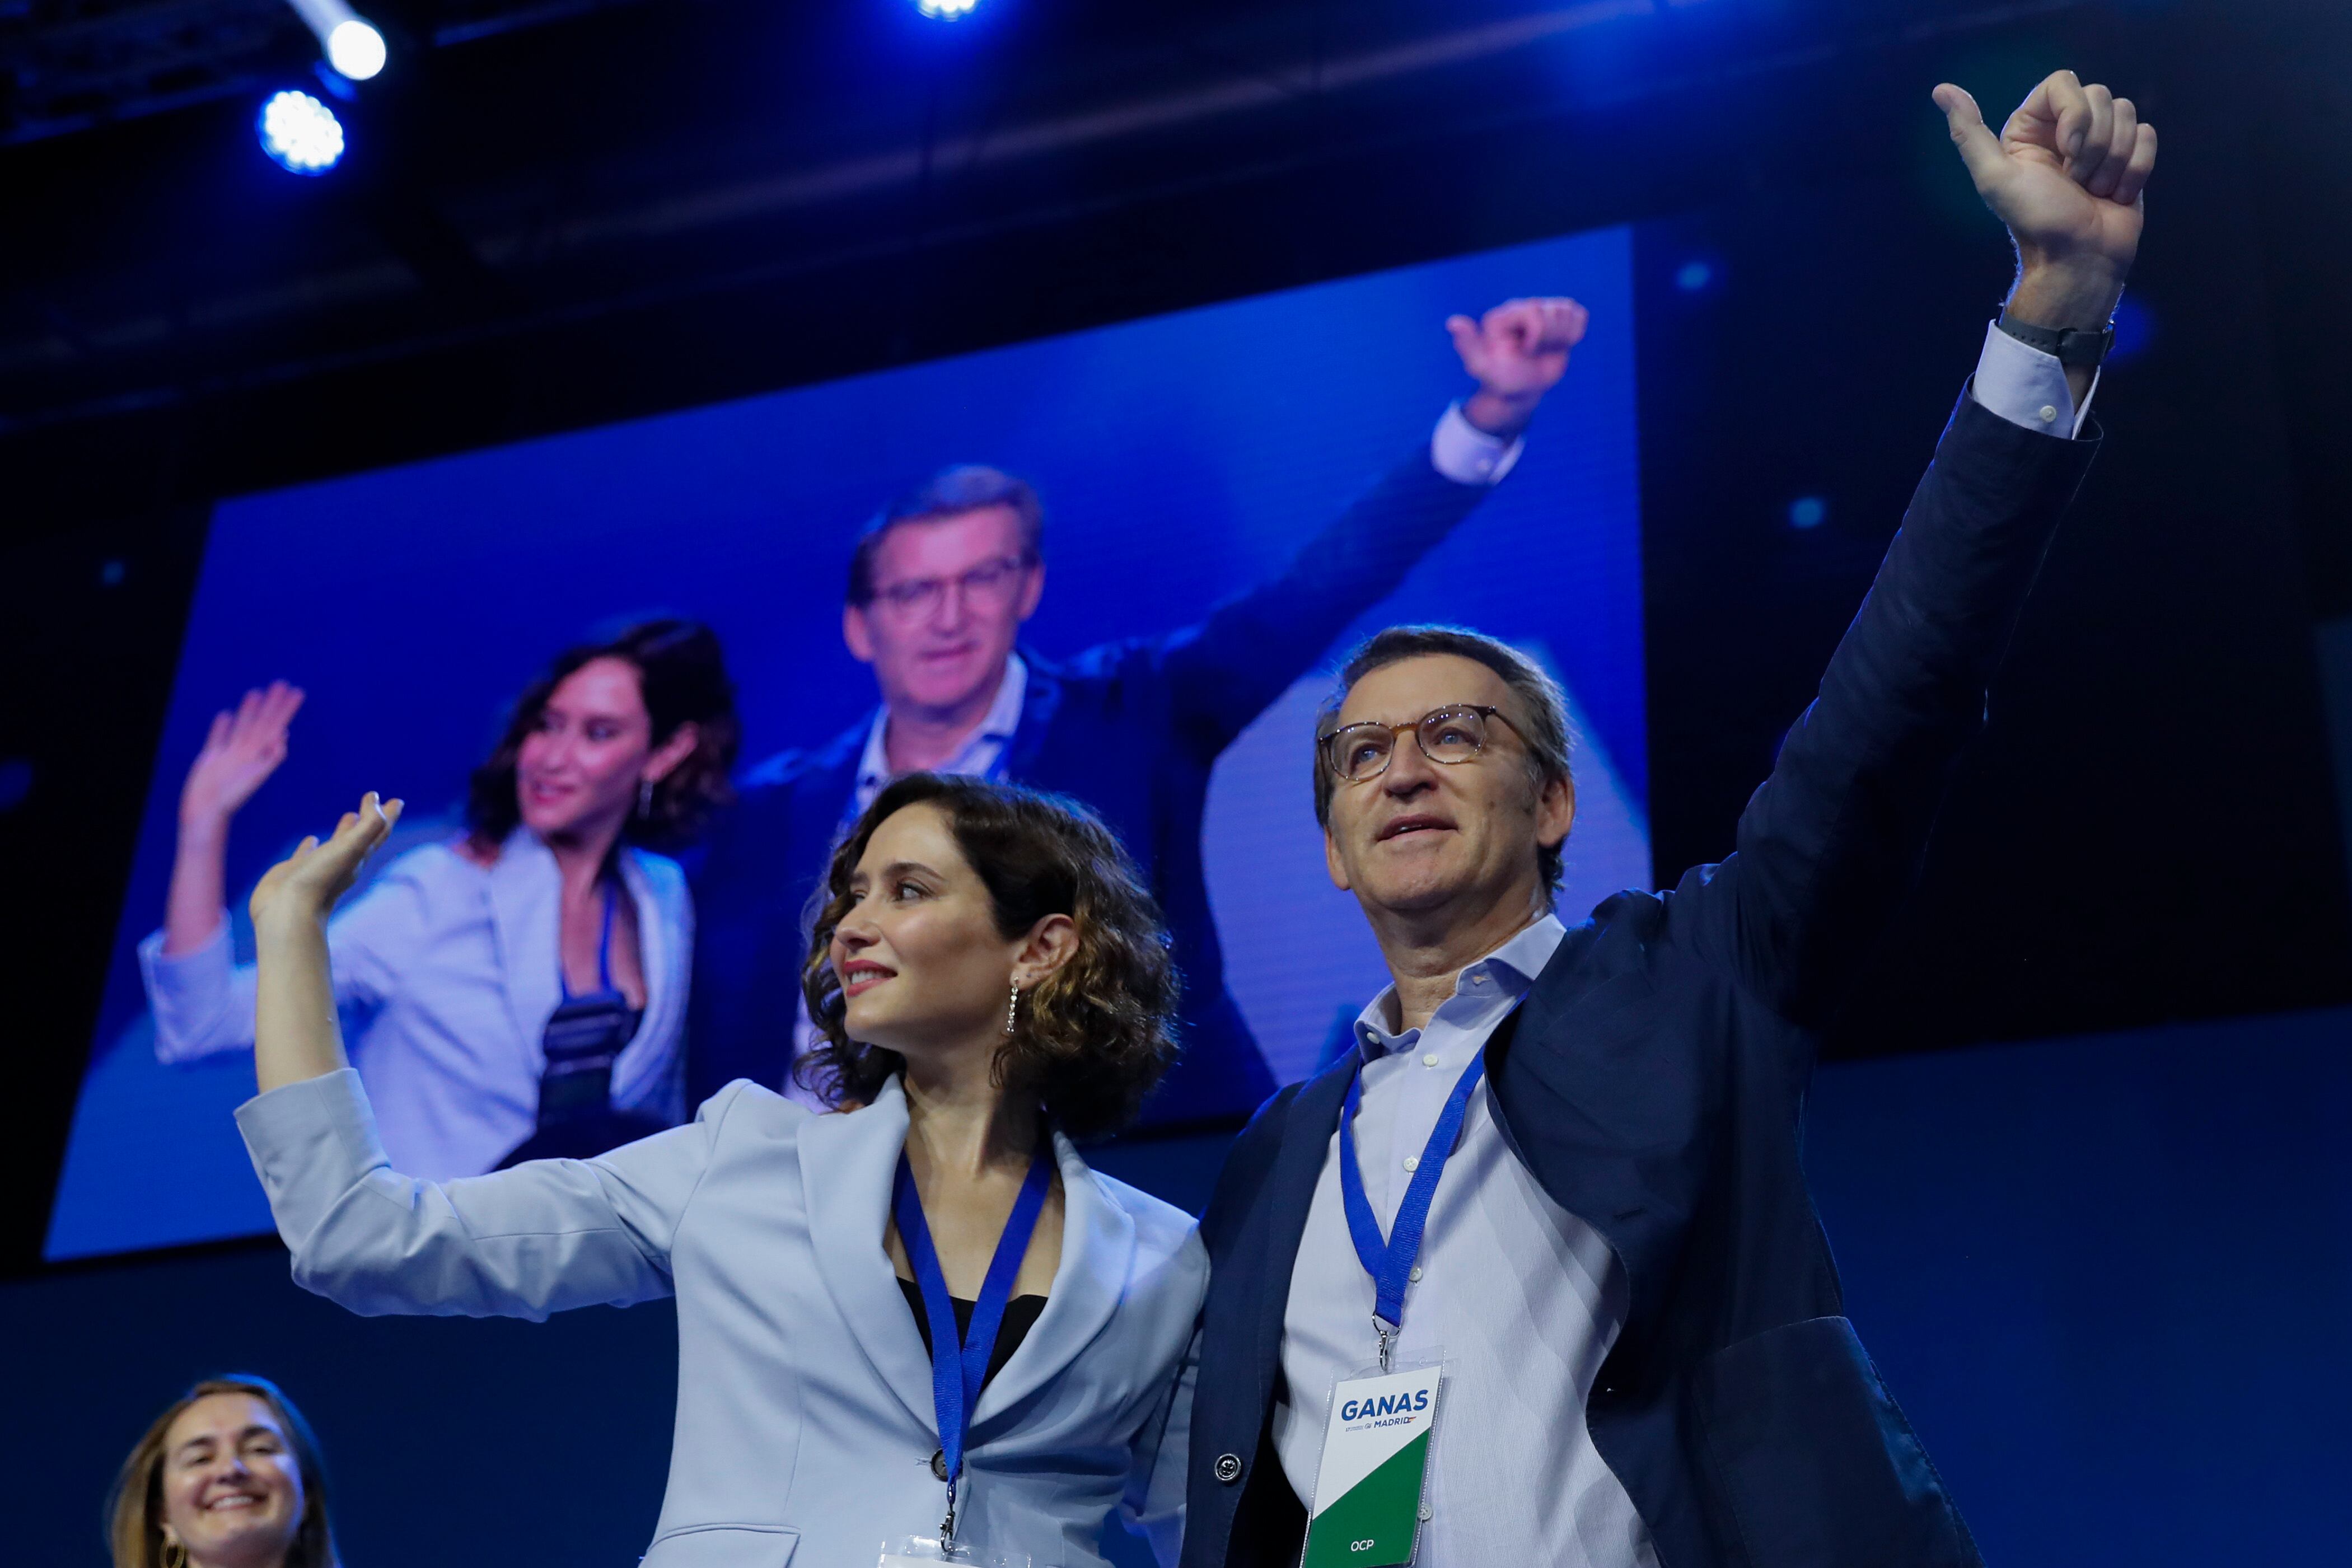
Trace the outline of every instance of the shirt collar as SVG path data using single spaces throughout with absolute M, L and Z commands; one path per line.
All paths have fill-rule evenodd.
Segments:
M 992 748 L 1008 745 L 1018 727 L 1026 695 L 1026 666 L 1018 653 L 1008 653 L 1006 668 L 992 705 L 980 725 L 955 754 L 933 771 L 954 774 L 984 773 L 995 760 Z M 877 789 L 893 777 L 887 759 L 887 704 L 877 706 L 870 725 L 858 771 L 861 790 Z
M 1559 916 L 1549 912 L 1482 958 L 1465 967 L 1458 976 L 1453 998 L 1440 1008 L 1440 1014 L 1466 995 L 1486 1001 L 1497 998 L 1516 1001 L 1530 988 L 1568 934 Z M 1421 1030 L 1396 1031 L 1390 1025 L 1396 1017 L 1396 989 L 1392 983 L 1371 1000 L 1358 1017 L 1355 1030 L 1361 1056 L 1369 1061 L 1417 1042 Z

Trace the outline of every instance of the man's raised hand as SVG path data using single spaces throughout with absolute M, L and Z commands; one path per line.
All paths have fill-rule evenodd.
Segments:
M 1950 83 L 1938 85 L 1933 95 L 1980 196 L 2009 228 L 2020 256 L 2021 276 L 2011 311 L 2034 325 L 2095 329 L 2106 324 L 2136 254 L 2143 223 L 2142 193 L 2158 156 L 2156 129 L 2139 120 L 2135 104 L 2099 84 L 2084 85 L 2073 72 L 2061 70 L 2041 81 L 1994 138 L 1969 93 Z
M 1478 321 L 1458 314 L 1445 322 L 1465 371 L 1479 382 L 1478 391 L 1464 403 L 1465 415 L 1478 428 L 1495 435 L 1515 435 L 1526 426 L 1541 397 L 1563 377 L 1571 351 L 1586 332 L 1588 311 L 1571 298 L 1516 298 L 1489 309 Z

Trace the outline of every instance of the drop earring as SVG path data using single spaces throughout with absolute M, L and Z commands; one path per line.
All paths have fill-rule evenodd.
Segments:
M 649 818 L 654 787 L 654 780 L 647 775 L 641 778 L 637 799 L 637 816 L 641 819 Z
M 1008 1037 L 1015 1035 L 1017 1024 L 1017 1012 L 1020 995 L 1020 984 L 1016 978 L 1012 982 L 1004 1030 Z

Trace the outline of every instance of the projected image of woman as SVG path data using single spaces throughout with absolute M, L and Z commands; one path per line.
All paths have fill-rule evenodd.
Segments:
M 368 1091 L 345 1063 L 333 1009 L 325 913 L 399 813 L 370 794 L 323 846 L 312 840 L 267 875 L 252 899 L 259 964 L 258 1095 L 236 1113 L 300 1283 L 356 1311 L 540 1317 L 563 1308 L 675 1296 L 680 1337 L 679 1389 L 669 1489 L 646 1568 L 868 1568 L 886 1549 L 913 1552 L 951 1535 L 967 1560 L 1088 1568 L 1115 1507 L 1143 1526 L 1163 1564 L 1176 1556 L 1191 1391 L 1187 1357 L 1208 1267 L 1189 1216 L 1091 1170 L 1070 1142 L 1125 1125 L 1172 1059 L 1178 985 L 1161 919 L 1116 837 L 1086 809 L 1013 786 L 914 773 L 883 789 L 831 861 L 800 991 L 825 1040 L 811 1072 L 826 1113 L 740 1079 L 709 1100 L 695 1121 L 584 1161 L 546 1160 L 440 1185 L 398 1174 L 376 1141 Z M 773 996 L 779 1028 L 790 1023 L 794 996 Z
M 682 1039 L 692 943 L 692 906 L 679 866 L 656 850 L 688 842 L 726 792 L 739 733 L 731 690 L 716 635 L 697 623 L 670 620 L 635 625 L 609 642 L 569 650 L 519 699 L 499 746 L 473 776 L 466 832 L 399 857 L 330 924 L 338 1006 L 353 1024 L 352 1055 L 377 1108 L 383 1142 L 403 1168 L 432 1179 L 480 1174 L 513 1158 L 591 1155 L 683 1119 Z M 224 898 L 227 831 L 235 813 L 282 761 L 301 694 L 279 683 L 217 717 L 183 789 L 178 844 L 164 925 L 139 948 L 162 1061 L 183 1061 L 253 1045 L 256 971 L 233 964 Z

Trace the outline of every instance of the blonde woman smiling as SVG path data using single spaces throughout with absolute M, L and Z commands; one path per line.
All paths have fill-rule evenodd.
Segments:
M 325 1476 L 315 1440 L 297 1408 L 272 1382 L 248 1374 L 201 1381 L 158 1416 L 125 1460 L 108 1504 L 112 1568 L 339 1568 L 328 1512 Z

